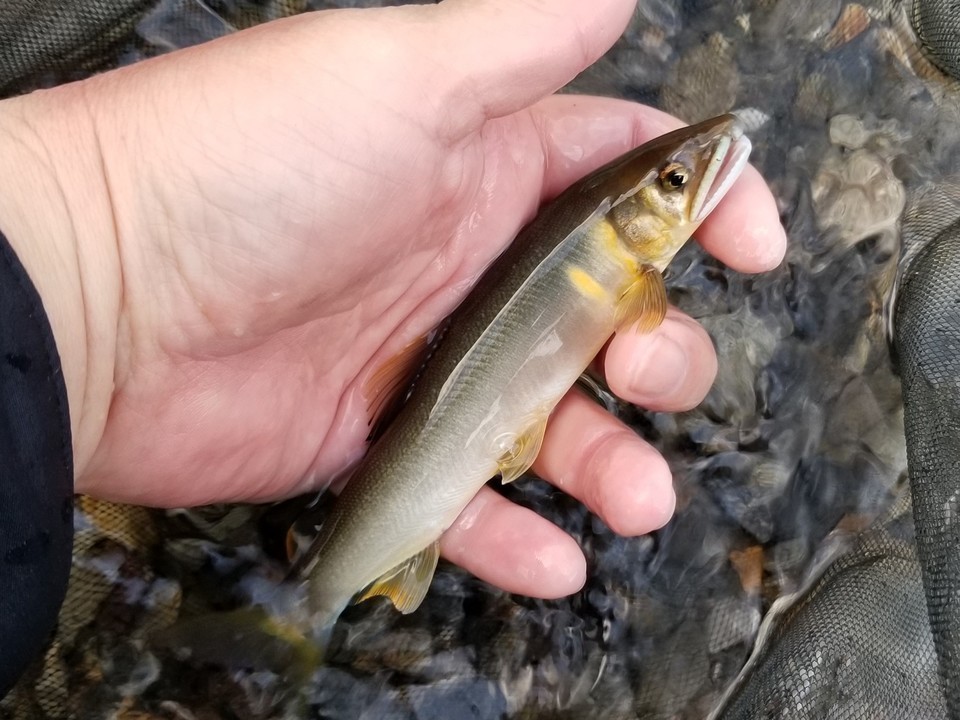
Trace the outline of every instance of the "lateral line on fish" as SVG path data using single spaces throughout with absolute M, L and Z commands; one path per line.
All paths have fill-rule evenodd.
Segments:
M 427 427 L 433 421 L 439 408 L 443 405 L 451 391 L 458 381 L 478 349 L 483 346 L 497 328 L 502 327 L 505 319 L 530 287 L 541 280 L 542 274 L 562 260 L 566 252 L 601 219 L 605 217 L 612 206 L 610 199 L 606 198 L 600 204 L 586 219 L 564 237 L 548 255 L 542 260 L 501 308 L 470 348 L 463 356 L 442 386 L 435 402 L 428 416 Z

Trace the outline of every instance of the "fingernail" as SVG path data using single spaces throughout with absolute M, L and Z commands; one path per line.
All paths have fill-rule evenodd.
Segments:
M 669 396 L 679 390 L 685 381 L 688 367 L 688 359 L 684 350 L 670 338 L 661 334 L 654 338 L 647 348 L 634 359 L 631 369 L 631 391 L 647 399 L 657 399 Z

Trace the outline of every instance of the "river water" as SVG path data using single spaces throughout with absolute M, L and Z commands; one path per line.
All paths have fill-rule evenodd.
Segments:
M 365 718 L 703 718 L 747 661 L 763 616 L 777 598 L 802 588 L 838 537 L 867 526 L 904 494 L 906 464 L 899 385 L 887 339 L 885 308 L 903 255 L 912 251 L 901 230 L 902 218 L 933 210 L 953 220 L 959 215 L 960 114 L 954 88 L 919 52 L 898 3 L 815 0 L 801 4 L 768 0 L 642 0 L 629 27 L 613 49 L 565 90 L 625 97 L 659 107 L 692 122 L 733 109 L 746 120 L 754 147 L 752 160 L 773 188 L 789 238 L 788 256 L 779 269 L 753 277 L 732 272 L 690 243 L 672 265 L 668 281 L 671 301 L 704 324 L 716 343 L 721 370 L 704 404 L 681 414 L 651 413 L 620 403 L 620 415 L 663 452 L 673 470 L 679 499 L 677 516 L 664 530 L 642 538 L 621 539 L 573 501 L 538 479 L 526 479 L 501 490 L 512 499 L 536 509 L 578 538 L 588 557 L 588 581 L 581 593 L 559 601 L 542 601 L 505 594 L 442 562 L 424 606 L 408 617 L 377 601 L 348 609 L 335 635 L 337 650 L 304 691 L 311 716 L 333 720 Z M 125 718 L 279 717 L 291 710 L 291 685 L 270 674 L 196 667 L 150 647 L 146 636 L 179 614 L 243 601 L 280 577 L 283 569 L 272 559 L 281 540 L 283 512 L 242 506 L 163 514 L 84 501 L 79 502 L 76 563 L 59 636 L 43 668 L 47 699 L 24 688 L 0 710 L 0 717 L 63 716 L 69 708 L 86 717 L 114 712 Z M 121 49 L 120 62 L 131 62 L 305 8 L 307 4 L 166 0 L 139 24 L 139 37 Z

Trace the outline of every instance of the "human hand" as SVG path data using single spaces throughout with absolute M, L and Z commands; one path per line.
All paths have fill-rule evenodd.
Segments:
M 349 468 L 363 454 L 369 419 L 360 388 L 382 363 L 449 313 L 542 201 L 612 157 L 680 124 L 662 113 L 619 100 L 548 95 L 611 46 L 634 8 L 630 0 L 538 4 L 448 0 L 441 5 L 318 13 L 282 21 L 62 88 L 0 103 L 0 153 L 25 169 L 16 183 L 0 189 L 0 222 L 42 294 L 60 349 L 71 409 L 78 492 L 121 501 L 164 506 L 270 499 L 308 491 Z M 535 471 L 594 510 L 618 533 L 647 533 L 670 518 L 674 503 L 670 472 L 662 458 L 635 433 L 574 392 L 554 412 Z M 442 539 L 444 556 L 506 590 L 545 597 L 567 594 L 582 585 L 586 567 L 577 543 L 550 523 L 485 487 Z M 656 410 L 682 410 L 700 402 L 713 380 L 717 364 L 711 341 L 697 324 L 672 309 L 662 327 L 648 336 L 624 333 L 611 340 L 602 362 L 610 388 L 627 400 Z M 751 273 L 779 263 L 786 245 L 772 198 L 758 174 L 750 168 L 698 233 L 703 246 L 732 267 Z

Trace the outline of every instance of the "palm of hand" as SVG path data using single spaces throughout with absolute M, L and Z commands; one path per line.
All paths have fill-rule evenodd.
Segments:
M 137 242 L 123 257 L 130 350 L 100 451 L 126 455 L 157 493 L 138 496 L 139 503 L 193 504 L 225 499 L 265 499 L 305 489 L 347 467 L 363 449 L 369 421 L 359 382 L 413 338 L 424 334 L 456 305 L 485 266 L 502 250 L 537 204 L 543 179 L 544 154 L 532 111 L 486 122 L 474 104 L 438 116 L 412 102 L 431 93 L 428 74 L 417 71 L 416 56 L 407 58 L 387 100 L 381 91 L 385 69 L 400 64 L 393 56 L 377 68 L 334 57 L 320 84 L 221 85 L 203 88 L 205 123 L 182 111 L 193 104 L 183 97 L 165 122 L 164 145 L 150 147 L 156 157 L 179 150 L 176 165 L 151 164 L 152 156 L 137 155 L 138 184 L 152 188 L 130 215 L 151 226 L 152 243 Z M 260 99 L 248 115 L 231 119 L 241 92 Z M 309 102 L 309 98 L 336 97 L 336 108 Z M 309 111 L 294 116 L 278 110 L 293 107 Z M 356 123 L 344 129 L 344 114 Z

